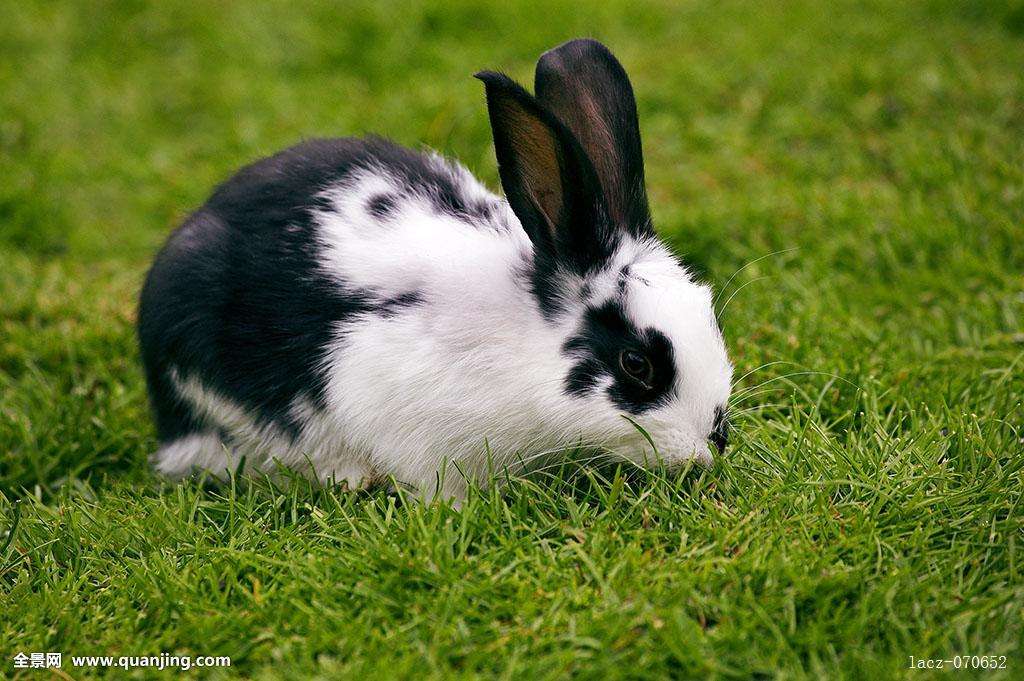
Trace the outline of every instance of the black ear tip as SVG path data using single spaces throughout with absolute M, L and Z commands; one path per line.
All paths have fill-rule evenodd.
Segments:
M 497 83 L 503 80 L 507 80 L 507 77 L 499 72 L 490 70 L 482 70 L 475 73 L 473 77 L 485 83 L 486 84 Z
M 605 95 L 629 87 L 629 79 L 623 66 L 606 46 L 593 38 L 580 38 L 566 42 L 544 53 L 537 62 L 535 72 L 535 90 L 541 99 L 557 97 L 557 93 L 585 82 L 591 82 L 590 88 L 606 89 Z
M 543 53 L 538 61 L 538 68 L 549 65 L 553 66 L 564 63 L 574 63 L 583 60 L 606 59 L 615 59 L 613 53 L 603 44 L 594 38 L 577 38 L 561 44 Z
M 595 52 L 604 53 L 610 53 L 610 51 L 603 43 L 593 38 L 586 37 L 582 38 L 576 38 L 565 42 L 547 51 L 545 54 L 560 53 L 566 53 L 583 54 Z
M 497 71 L 489 70 L 482 70 L 473 75 L 474 77 L 484 83 L 487 93 L 501 93 L 519 100 L 523 99 L 526 93 L 517 82 L 505 74 Z
M 484 70 L 478 72 L 473 76 L 484 83 L 488 106 L 492 107 L 499 103 L 504 107 L 514 103 L 517 107 L 550 124 L 550 114 L 543 110 L 534 97 L 512 78 L 503 73 L 490 70 Z

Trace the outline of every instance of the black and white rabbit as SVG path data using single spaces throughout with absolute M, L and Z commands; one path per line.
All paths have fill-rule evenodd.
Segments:
M 732 370 L 713 309 L 712 296 L 656 238 L 649 214 L 635 101 L 627 75 L 613 55 L 596 40 L 574 40 L 543 54 L 536 67 L 535 97 L 501 73 L 477 73 L 484 86 L 505 199 L 493 194 L 456 163 L 403 148 L 379 138 L 311 140 L 250 165 L 225 182 L 170 238 L 155 260 L 142 291 L 139 324 L 142 353 L 161 446 L 153 458 L 158 471 L 177 478 L 200 468 L 222 473 L 246 457 L 247 466 L 267 470 L 281 464 L 356 487 L 391 477 L 423 494 L 462 498 L 468 480 L 591 445 L 643 464 L 655 458 L 637 424 L 651 436 L 664 463 L 711 459 L 710 442 L 724 449 Z

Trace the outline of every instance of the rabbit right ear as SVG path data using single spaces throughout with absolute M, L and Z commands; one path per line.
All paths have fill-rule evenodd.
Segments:
M 535 89 L 537 100 L 569 129 L 593 163 L 611 218 L 618 226 L 638 235 L 644 234 L 653 235 L 645 188 L 641 141 L 634 95 L 629 79 L 622 65 L 604 45 L 592 39 L 575 39 L 542 54 L 536 66 Z
M 603 196 L 592 165 L 573 135 L 557 118 L 540 106 L 534 97 L 504 74 L 484 70 L 475 76 L 484 82 L 501 183 L 512 210 L 520 220 L 539 255 L 560 262 L 581 275 L 605 261 L 613 248 L 612 236 L 606 226 Z

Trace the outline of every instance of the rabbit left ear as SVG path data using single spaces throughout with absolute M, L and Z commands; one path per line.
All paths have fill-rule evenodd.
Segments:
M 652 230 L 645 188 L 643 159 L 635 99 L 628 76 L 620 63 L 604 45 L 592 39 L 579 39 L 570 41 L 543 54 L 537 63 L 535 75 L 535 89 L 537 100 L 569 129 L 592 163 L 600 184 L 610 218 L 617 228 L 623 228 L 635 235 L 651 234 Z
M 582 275 L 604 262 L 614 246 L 614 240 L 604 215 L 603 197 L 591 163 L 569 130 L 520 86 L 503 74 L 486 71 L 475 74 L 485 84 L 488 108 L 502 185 L 512 210 L 516 214 L 543 261 L 552 264 L 559 263 Z

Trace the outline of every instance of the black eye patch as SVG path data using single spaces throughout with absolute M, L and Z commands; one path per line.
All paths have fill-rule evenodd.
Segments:
M 636 415 L 663 404 L 671 397 L 676 374 L 672 345 L 665 335 L 654 329 L 640 329 L 627 319 L 619 301 L 611 300 L 598 307 L 588 308 L 577 333 L 564 344 L 563 351 L 577 360 L 566 378 L 564 389 L 568 395 L 582 396 L 593 392 L 603 377 L 612 377 L 612 383 L 606 390 L 613 403 L 626 412 Z M 651 380 L 646 384 L 640 383 L 623 369 L 619 358 L 624 351 L 641 352 L 652 365 Z

